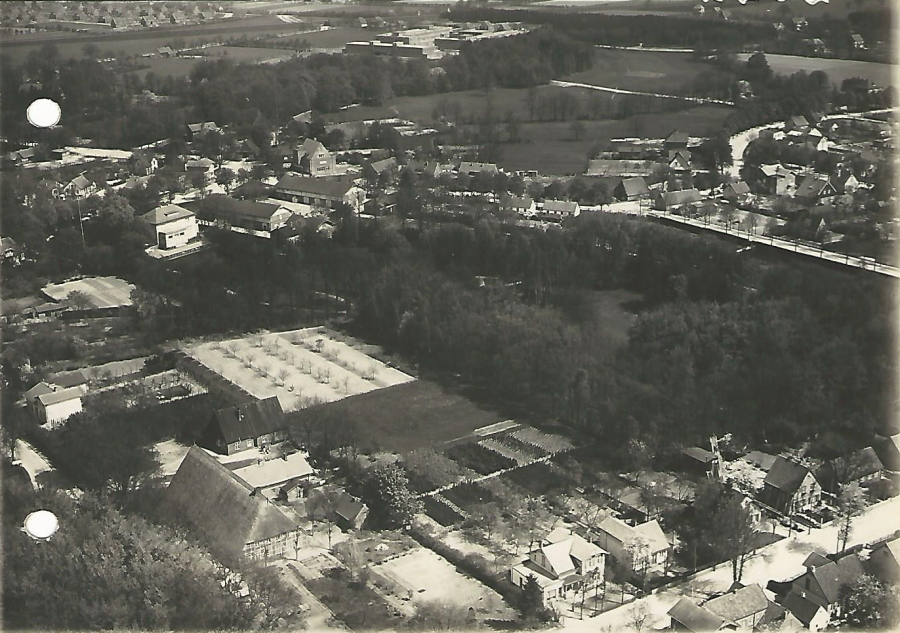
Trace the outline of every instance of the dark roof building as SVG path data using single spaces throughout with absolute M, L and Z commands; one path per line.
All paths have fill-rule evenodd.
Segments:
M 626 178 L 622 180 L 613 192 L 614 196 L 619 200 L 626 201 L 637 200 L 641 198 L 649 196 L 650 190 L 642 176 L 635 176 L 637 177 Z
M 352 208 L 357 209 L 361 206 L 364 196 L 362 190 L 354 186 L 352 180 L 341 178 L 316 178 L 303 176 L 288 171 L 278 182 L 275 187 L 275 194 L 278 198 L 295 202 L 332 209 L 340 203 L 349 204 Z
M 270 444 L 285 438 L 285 431 L 287 423 L 282 407 L 276 395 L 266 399 L 218 410 L 213 415 L 203 434 L 200 444 L 218 453 L 229 455 L 238 451 Z
M 672 630 L 690 631 L 694 633 L 703 633 L 720 630 L 725 623 L 725 619 L 696 604 L 687 597 L 682 596 L 668 612 L 672 620 Z
M 866 484 L 879 480 L 884 467 L 873 447 L 866 447 L 829 461 L 816 472 L 816 477 L 824 489 L 836 495 L 842 485 L 853 483 Z
M 230 564 L 243 556 L 256 560 L 282 557 L 293 545 L 292 541 L 298 529 L 296 521 L 266 500 L 264 496 L 200 448 L 194 446 L 189 451 L 165 492 L 162 509 L 167 519 L 177 521 L 198 535 L 217 558 Z

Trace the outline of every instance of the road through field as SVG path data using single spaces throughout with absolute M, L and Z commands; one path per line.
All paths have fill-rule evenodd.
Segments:
M 645 96 L 681 100 L 694 103 L 734 106 L 733 102 L 708 98 L 683 96 L 627 90 L 582 83 L 555 80 L 551 80 L 550 85 L 561 87 L 573 87 L 617 94 Z

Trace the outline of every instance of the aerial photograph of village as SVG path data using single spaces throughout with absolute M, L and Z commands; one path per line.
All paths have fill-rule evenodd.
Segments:
M 27 631 L 557 631 L 561 633 L 900 630 L 900 411 L 898 154 L 900 65 L 896 0 L 560 0 L 34 1 L 0 1 L 0 481 L 2 489 L 1 627 Z

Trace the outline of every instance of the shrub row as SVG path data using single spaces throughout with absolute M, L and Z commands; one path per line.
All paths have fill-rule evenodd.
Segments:
M 451 447 L 444 453 L 455 461 L 481 474 L 488 474 L 518 465 L 515 461 L 500 455 L 475 443 L 463 443 Z
M 444 503 L 433 497 L 425 497 L 423 501 L 424 509 L 427 515 L 442 526 L 447 527 L 461 523 L 464 518 L 454 510 Z
M 475 553 L 465 554 L 449 546 L 417 527 L 413 527 L 409 533 L 418 543 L 444 558 L 459 570 L 472 576 L 501 595 L 511 606 L 518 607 L 520 601 L 521 591 L 509 581 L 507 577 L 494 572 L 491 568 L 491 563 L 482 555 Z

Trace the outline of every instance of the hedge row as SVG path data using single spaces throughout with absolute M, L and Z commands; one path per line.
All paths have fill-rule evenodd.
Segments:
M 513 607 L 519 608 L 521 592 L 507 577 L 494 572 L 491 568 L 491 563 L 482 555 L 475 553 L 465 554 L 449 546 L 417 527 L 413 527 L 409 532 L 410 536 L 423 546 L 433 551 L 448 561 L 461 571 L 470 575 L 498 593 Z

